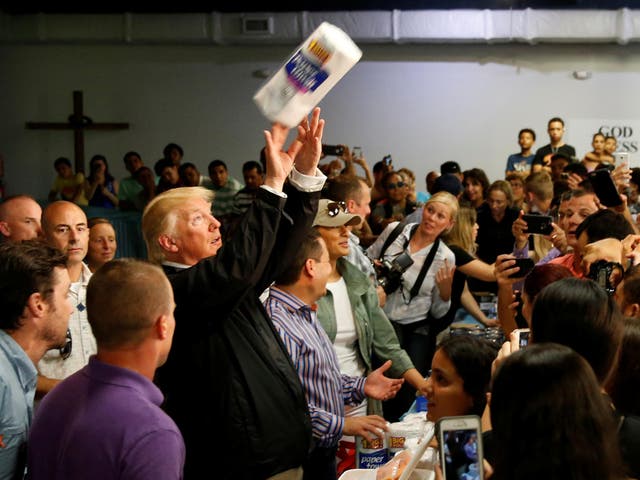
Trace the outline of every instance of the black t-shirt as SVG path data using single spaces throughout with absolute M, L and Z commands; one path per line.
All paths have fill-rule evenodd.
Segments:
M 461 303 L 461 295 L 463 291 L 465 282 L 468 276 L 456 268 L 453 276 L 451 295 L 451 303 L 450 308 L 442 319 L 445 324 L 450 324 L 453 320 L 457 311 L 460 307 Z M 458 245 L 447 245 L 454 254 L 456 267 L 459 267 L 467 264 L 475 259 L 475 257 Z
M 559 153 L 569 157 L 571 160 L 576 156 L 576 152 L 574 147 L 566 144 L 558 148 L 556 152 L 553 152 L 550 143 L 538 149 L 536 152 L 534 160 L 532 162 L 532 166 L 537 165 L 545 165 L 544 161 L 544 157 L 552 153 Z M 551 164 L 549 162 L 547 165 Z
M 508 207 L 501 221 L 497 223 L 492 216 L 491 211 L 488 205 L 485 203 L 478 208 L 477 223 L 479 227 L 477 239 L 478 250 L 477 251 L 477 257 L 488 264 L 494 263 L 498 255 L 512 252 L 514 247 L 515 239 L 512 233 L 512 225 L 519 215 L 519 210 Z M 486 282 L 473 278 L 469 278 L 468 284 L 471 292 L 497 292 L 497 286 L 496 282 Z
M 513 250 L 515 239 L 512 233 L 512 225 L 519 215 L 519 210 L 508 207 L 502 219 L 498 223 L 492 216 L 489 206 L 485 203 L 478 209 L 477 222 L 479 227 L 478 231 L 477 240 L 478 247 L 477 254 L 478 258 L 490 264 L 494 263 L 497 256 L 506 253 L 511 253 Z

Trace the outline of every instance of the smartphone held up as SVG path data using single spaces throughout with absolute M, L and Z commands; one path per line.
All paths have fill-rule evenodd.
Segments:
M 473 415 L 459 416 L 443 417 L 438 421 L 437 426 L 440 461 L 444 480 L 463 480 L 472 479 L 483 480 L 483 450 L 480 417 Z
M 340 145 L 329 145 L 323 144 L 322 147 L 322 153 L 325 155 L 338 156 L 338 157 L 343 155 L 344 153 L 344 146 Z
M 618 192 L 615 184 L 608 170 L 603 168 L 589 172 L 588 179 L 592 187 L 594 192 L 602 204 L 607 207 L 616 207 L 622 205 L 622 200 Z
M 529 328 L 522 328 L 520 329 L 514 329 L 513 334 L 514 338 L 517 343 L 519 348 L 522 349 L 526 347 L 529 344 L 530 330 Z
M 552 225 L 553 219 L 551 216 L 535 214 L 525 214 L 522 218 L 527 224 L 527 230 L 523 233 L 529 233 L 547 235 L 551 234 L 553 231 L 553 227 Z
M 519 270 L 514 273 L 510 274 L 508 278 L 522 278 L 528 275 L 535 266 L 535 262 L 530 258 L 516 258 L 513 267 L 519 267 Z

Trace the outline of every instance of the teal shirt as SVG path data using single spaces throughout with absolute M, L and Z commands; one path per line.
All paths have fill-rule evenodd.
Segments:
M 121 179 L 120 184 L 119 183 L 118 198 L 121 200 L 135 202 L 137 196 L 143 189 L 142 185 L 135 180 L 132 176 Z
M 0 449 L 0 480 L 10 480 L 14 477 L 20 450 L 26 443 L 33 414 L 33 406 L 37 380 L 37 371 L 35 366 L 24 350 L 17 344 L 13 338 L 4 331 L 0 330 L 0 394 L 0 434 L 5 447 Z
M 354 265 L 343 258 L 339 258 L 337 263 L 337 267 L 345 282 L 352 309 L 358 340 L 357 344 L 359 355 L 365 366 L 367 375 L 372 369 L 372 357 L 374 353 L 381 361 L 392 360 L 392 365 L 388 373 L 395 377 L 400 377 L 408 370 L 414 367 L 407 353 L 400 347 L 399 342 L 393 327 L 380 306 L 376 291 L 369 278 Z M 317 303 L 318 307 L 317 314 L 319 321 L 332 343 L 335 341 L 337 329 L 332 293 L 328 291 L 326 296 L 319 299 Z M 379 401 L 369 399 L 369 413 L 381 414 L 381 405 Z
M 243 185 L 237 180 L 229 176 L 227 182 L 224 187 L 218 187 L 212 186 L 212 189 L 215 193 L 215 195 L 212 207 L 212 212 L 214 216 L 219 217 L 226 215 L 232 214 L 234 210 L 235 195 L 243 188 Z

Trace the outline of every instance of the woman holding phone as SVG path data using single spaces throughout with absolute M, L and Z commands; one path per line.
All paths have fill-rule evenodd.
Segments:
M 447 338 L 441 342 L 433 358 L 431 374 L 427 381 L 427 419 L 435 423 L 446 417 L 454 417 L 466 415 L 480 416 L 485 408 L 491 377 L 491 366 L 497 352 L 497 346 L 482 338 L 469 335 L 456 335 Z M 440 422 L 440 451 L 445 453 L 445 468 L 448 480 L 455 480 L 473 472 L 469 465 L 477 464 L 478 457 L 474 460 L 469 458 L 469 448 L 458 442 L 456 438 L 444 436 L 442 431 L 447 424 Z M 479 434 L 479 419 L 475 419 L 477 433 Z M 468 432 L 465 432 L 466 438 L 469 439 Z

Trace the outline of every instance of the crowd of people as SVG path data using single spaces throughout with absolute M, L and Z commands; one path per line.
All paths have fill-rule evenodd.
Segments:
M 486 468 L 495 478 L 606 479 L 640 478 L 640 410 L 636 384 L 640 379 L 637 349 L 640 327 L 640 237 L 635 220 L 639 173 L 617 162 L 615 139 L 595 133 L 592 150 L 579 160 L 573 147 L 563 143 L 564 122 L 556 116 L 548 122 L 549 144 L 534 151 L 535 132 L 527 127 L 518 132 L 519 153 L 509 156 L 504 178 L 491 181 L 481 168 L 463 169 L 453 160 L 424 173 L 425 191 L 418 191 L 415 172 L 395 166 L 390 154 L 370 169 L 364 157 L 341 145 L 337 159 L 323 155 L 324 122 L 317 108 L 300 123 L 288 145 L 289 129 L 275 123 L 265 133 L 260 159 L 243 164 L 244 185 L 229 177 L 225 162 L 214 159 L 203 176 L 178 144 L 168 144 L 152 171 L 135 151 L 122 158 L 131 177 L 114 180 L 104 155 L 94 155 L 86 179 L 64 156 L 54 162 L 58 174 L 45 209 L 27 194 L 7 197 L 0 206 L 0 479 L 31 478 L 202 478 L 327 480 L 354 466 L 355 437 L 373 440 L 409 410 L 416 394 L 426 396 L 428 421 L 461 415 L 482 415 Z M 87 206 L 139 211 L 148 260 L 117 258 L 117 233 L 107 218 L 86 218 Z M 500 329 L 508 340 L 501 345 L 475 334 L 446 333 L 461 309 L 483 326 Z M 607 207 L 588 172 L 604 169 L 620 200 Z M 450 445 L 450 464 L 467 468 L 478 453 Z M 498 296 L 495 319 L 481 308 L 477 300 L 488 292 Z M 521 329 L 530 330 L 529 347 L 518 341 Z M 537 219 L 548 220 L 545 231 L 532 231 Z M 536 265 L 524 271 L 523 257 Z
M 119 180 L 115 179 L 110 172 L 106 156 L 99 154 L 94 155 L 89 161 L 89 173 L 86 177 L 81 171 L 74 173 L 69 158 L 61 157 L 55 160 L 54 165 L 57 175 L 49 193 L 49 201 L 66 200 L 81 206 L 86 206 L 142 212 L 147 204 L 157 195 L 167 190 L 184 186 L 203 186 L 215 192 L 217 200 L 213 212 L 219 219 L 228 223 L 236 219 L 244 212 L 255 197 L 264 177 L 265 159 L 262 153 L 260 162 L 252 160 L 244 163 L 242 168 L 244 184 L 229 175 L 226 163 L 218 159 L 211 161 L 208 166 L 209 176 L 201 174 L 196 165 L 191 162 L 185 162 L 183 148 L 175 143 L 170 143 L 163 148 L 163 156 L 155 162 L 153 170 L 145 166 L 140 154 L 133 151 L 126 152 L 123 158 L 124 165 L 130 175 Z

